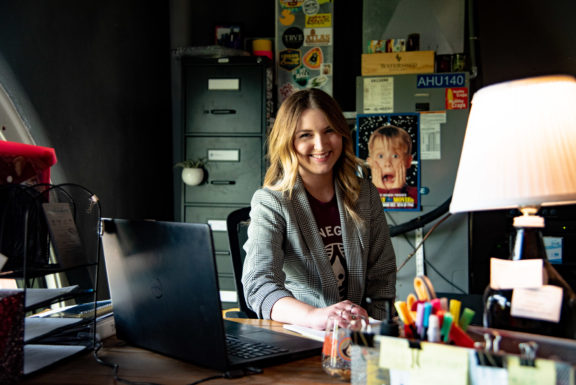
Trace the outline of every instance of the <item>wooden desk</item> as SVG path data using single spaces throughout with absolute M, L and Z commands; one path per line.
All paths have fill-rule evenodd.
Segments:
M 142 349 L 130 346 L 112 336 L 104 342 L 104 346 L 98 353 L 99 357 L 106 361 L 119 365 L 119 376 L 130 381 L 153 382 L 165 385 L 185 385 L 204 378 L 220 374 L 220 372 L 204 368 Z M 30 385 L 117 385 L 113 377 L 113 369 L 98 363 L 90 352 L 82 354 L 59 363 L 42 372 L 36 373 L 24 378 L 21 384 Z M 262 374 L 247 376 L 235 379 L 216 379 L 206 382 L 207 385 L 225 384 L 229 385 L 238 384 L 321 384 L 343 384 L 344 382 L 325 374 L 321 366 L 321 356 L 316 356 L 276 366 L 264 368 Z M 264 320 L 234 320 L 273 329 L 280 332 L 291 333 L 282 327 L 281 323 Z

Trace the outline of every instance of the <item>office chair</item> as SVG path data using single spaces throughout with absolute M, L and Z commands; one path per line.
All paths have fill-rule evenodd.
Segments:
M 243 286 L 241 281 L 242 275 L 243 263 L 246 255 L 243 246 L 247 239 L 247 231 L 249 220 L 250 207 L 245 207 L 234 211 L 229 214 L 226 220 L 230 251 L 233 265 L 234 276 L 237 292 L 239 308 L 240 311 L 236 312 L 229 311 L 225 313 L 227 317 L 248 318 L 258 318 L 255 312 L 248 308 L 244 296 Z

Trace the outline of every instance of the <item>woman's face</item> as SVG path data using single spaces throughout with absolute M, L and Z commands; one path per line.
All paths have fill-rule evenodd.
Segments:
M 299 161 L 299 172 L 304 181 L 311 181 L 311 178 L 326 178 L 331 180 L 334 166 L 340 157 L 342 151 L 343 143 L 342 136 L 337 133 L 335 129 L 331 127 L 324 113 L 318 109 L 308 109 L 303 112 L 293 140 L 294 147 Z

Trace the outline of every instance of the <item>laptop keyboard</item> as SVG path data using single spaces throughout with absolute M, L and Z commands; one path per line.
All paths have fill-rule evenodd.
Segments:
M 283 348 L 275 347 L 267 344 L 259 343 L 250 343 L 240 340 L 236 337 L 231 335 L 226 336 L 227 341 L 228 349 L 229 354 L 233 356 L 245 359 L 260 357 L 280 353 L 287 352 L 288 350 Z

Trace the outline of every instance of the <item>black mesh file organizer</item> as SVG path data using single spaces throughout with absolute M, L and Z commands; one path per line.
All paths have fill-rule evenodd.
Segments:
M 0 271 L 0 278 L 13 278 L 25 294 L 24 359 L 22 374 L 29 374 L 78 352 L 96 347 L 96 317 L 98 282 L 98 269 L 100 254 L 101 207 L 97 196 L 82 186 L 75 184 L 38 184 L 34 185 L 16 184 L 0 184 L 0 252 L 8 260 Z M 79 305 L 83 308 L 93 306 L 94 312 L 86 312 L 85 316 L 71 318 L 66 314 L 76 314 L 72 310 Z M 29 359 L 40 355 L 42 363 Z M 55 358 L 45 358 L 53 353 Z

